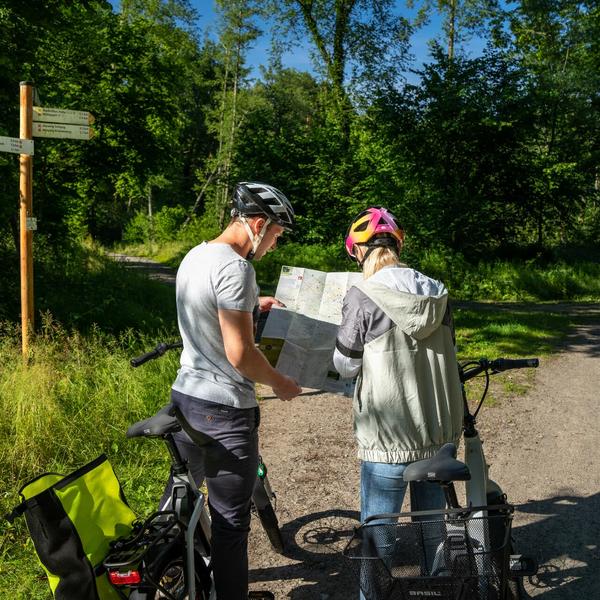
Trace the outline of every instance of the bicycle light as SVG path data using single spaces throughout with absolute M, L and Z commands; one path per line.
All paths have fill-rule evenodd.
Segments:
M 123 571 L 113 570 L 109 570 L 109 579 L 111 584 L 117 586 L 137 584 L 141 583 L 141 577 L 139 571 L 135 570 Z

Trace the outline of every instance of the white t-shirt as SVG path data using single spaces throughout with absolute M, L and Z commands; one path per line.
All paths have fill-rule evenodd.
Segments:
M 239 408 L 250 408 L 256 406 L 254 383 L 236 370 L 227 360 L 218 315 L 219 309 L 253 312 L 258 305 L 258 290 L 254 269 L 250 262 L 238 255 L 227 243 L 203 243 L 190 250 L 181 263 L 176 277 L 176 298 L 179 329 L 183 342 L 181 365 L 176 379 L 172 386 L 174 390 L 198 398 Z

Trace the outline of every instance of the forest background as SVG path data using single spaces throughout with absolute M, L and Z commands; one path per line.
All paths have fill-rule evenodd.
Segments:
M 232 185 L 239 180 L 264 180 L 284 190 L 297 209 L 299 226 L 280 255 L 259 267 L 259 278 L 268 289 L 277 279 L 279 264 L 289 262 L 329 269 L 346 269 L 341 242 L 349 219 L 369 204 L 389 206 L 407 231 L 407 261 L 446 280 L 455 296 L 493 299 L 590 297 L 598 292 L 593 265 L 599 238 L 600 11 L 596 3 L 564 0 L 499 3 L 495 0 L 449 0 L 413 4 L 405 17 L 394 0 L 280 0 L 215 2 L 216 37 L 199 28 L 197 12 L 184 0 L 124 0 L 117 9 L 106 1 L 0 1 L 0 134 L 15 136 L 18 130 L 18 81 L 33 80 L 37 88 L 36 104 L 90 111 L 96 118 L 94 139 L 84 142 L 37 139 L 34 165 L 34 197 L 37 309 L 56 311 L 48 284 L 85 267 L 81 243 L 92 240 L 105 246 L 124 242 L 176 264 L 188 247 L 213 234 L 226 222 Z M 16 319 L 18 312 L 18 157 L 0 153 L 0 252 L 2 260 L 0 318 Z M 430 56 L 416 71 L 410 36 L 433 17 L 442 20 L 440 39 L 430 41 Z M 281 57 L 301 44 L 312 48 L 313 72 L 284 68 Z M 264 65 L 246 65 L 245 58 L 260 34 L 272 43 Z M 469 58 L 467 41 L 475 35 L 484 48 L 480 57 Z
M 355 268 L 344 256 L 342 240 L 350 218 L 369 205 L 385 205 L 395 213 L 406 231 L 405 261 L 446 283 L 454 300 L 581 301 L 600 299 L 600 6 L 593 0 L 526 0 L 511 3 L 492 0 L 416 0 L 405 8 L 394 0 L 216 0 L 216 32 L 208 34 L 187 0 L 122 0 L 117 8 L 105 0 L 0 0 L 0 135 L 18 136 L 20 80 L 34 81 L 38 106 L 89 111 L 95 116 L 95 136 L 89 141 L 35 139 L 33 212 L 39 223 L 34 238 L 35 330 L 27 363 L 21 359 L 18 220 L 19 163 L 16 155 L 0 153 L 0 511 L 13 507 L 21 483 L 45 470 L 67 472 L 106 451 L 121 475 L 129 500 L 143 514 L 154 507 L 167 469 L 162 449 L 125 443 L 123 431 L 165 403 L 177 363 L 176 355 L 139 371 L 130 370 L 127 358 L 177 336 L 173 290 L 127 271 L 108 257 L 107 250 L 148 255 L 175 266 L 190 247 L 215 235 L 228 218 L 228 204 L 235 181 L 264 180 L 283 190 L 295 206 L 299 225 L 277 251 L 255 265 L 262 290 L 273 292 L 282 263 L 335 271 Z M 547 310 L 475 311 L 463 306 L 455 312 L 460 356 L 549 354 L 573 322 L 549 303 Z M 48 598 L 48 592 L 23 525 L 0 523 L 0 598 Z M 442 23 L 426 60 L 415 61 L 413 37 L 432 18 Z M 309 47 L 313 70 L 301 71 L 284 66 L 283 54 Z M 249 64 L 246 57 L 260 35 L 270 43 L 263 65 Z M 483 46 L 479 57 L 469 56 L 469 41 L 475 35 Z M 528 382 L 506 381 L 513 394 Z

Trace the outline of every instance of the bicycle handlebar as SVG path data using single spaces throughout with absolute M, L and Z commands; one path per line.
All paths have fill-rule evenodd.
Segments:
M 500 358 L 490 361 L 483 357 L 482 359 L 468 363 L 460 367 L 460 378 L 463 383 L 484 372 L 493 374 L 512 369 L 529 368 L 537 368 L 539 365 L 539 358 L 515 359 L 510 359 Z M 468 369 L 464 368 L 471 364 L 475 365 Z
M 130 359 L 130 365 L 135 368 L 136 368 L 149 361 L 161 357 L 164 353 L 171 349 L 184 347 L 183 346 L 182 342 L 173 343 L 173 344 L 160 343 L 152 350 L 140 356 Z
M 529 368 L 537 368 L 539 365 L 539 358 L 515 359 L 508 359 L 500 358 L 490 362 L 490 366 L 493 371 L 499 372 L 512 369 Z

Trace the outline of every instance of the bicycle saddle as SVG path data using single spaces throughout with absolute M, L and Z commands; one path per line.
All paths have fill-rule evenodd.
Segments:
M 181 426 L 176 417 L 171 415 L 173 407 L 170 403 L 153 416 L 147 419 L 135 423 L 128 428 L 126 435 L 127 438 L 142 437 L 158 437 L 170 433 L 174 433 L 181 430 Z
M 407 466 L 404 472 L 403 477 L 405 481 L 422 481 L 445 482 L 465 480 L 471 480 L 471 475 L 469 469 L 464 463 L 456 459 L 457 449 L 455 444 L 451 443 L 447 443 L 431 458 L 418 461 Z

